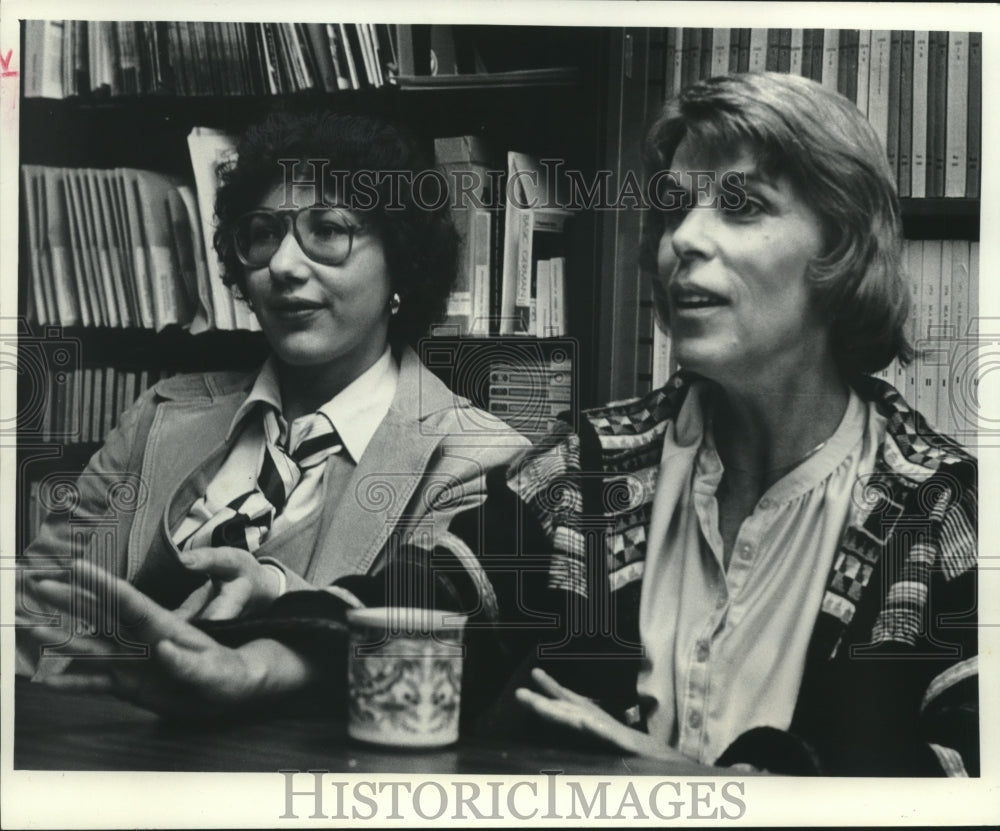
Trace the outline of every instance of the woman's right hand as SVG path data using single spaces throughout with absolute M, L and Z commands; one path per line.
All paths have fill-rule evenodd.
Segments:
M 71 644 L 76 658 L 65 673 L 43 678 L 41 682 L 57 688 L 92 692 L 107 692 L 164 715 L 191 718 L 231 712 L 234 708 L 273 698 L 305 687 L 311 676 L 309 664 L 297 653 L 275 640 L 257 639 L 235 649 L 225 647 L 175 613 L 164 608 L 126 582 L 83 560 L 74 563 L 69 582 L 51 579 L 38 580 L 36 594 L 60 615 L 60 625 L 34 627 L 30 633 L 43 644 Z M 146 648 L 146 654 L 137 656 L 135 646 Z M 95 620 L 104 623 L 93 633 Z
M 250 552 L 240 548 L 220 546 L 190 549 L 179 553 L 179 559 L 188 570 L 205 575 L 207 579 L 200 587 L 193 591 L 177 609 L 177 613 L 185 619 L 225 620 L 238 617 L 242 614 L 255 612 L 267 606 L 281 594 L 283 581 L 279 569 L 275 566 L 259 562 Z

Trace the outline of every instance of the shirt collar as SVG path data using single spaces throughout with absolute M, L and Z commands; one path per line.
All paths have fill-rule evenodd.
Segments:
M 391 349 L 387 346 L 381 357 L 366 371 L 319 409 L 334 424 L 347 450 L 356 463 L 360 459 L 389 409 L 396 391 L 399 375 L 399 368 L 392 354 Z
M 395 393 L 400 370 L 393 357 L 391 348 L 387 346 L 381 357 L 370 367 L 340 392 L 318 409 L 336 428 L 348 452 L 355 461 L 360 459 L 389 408 Z M 248 396 L 234 415 L 226 440 L 231 441 L 251 413 L 270 409 L 274 410 L 280 430 L 280 441 L 286 441 L 290 429 L 282 414 L 282 404 L 276 359 L 272 354 L 264 363 Z

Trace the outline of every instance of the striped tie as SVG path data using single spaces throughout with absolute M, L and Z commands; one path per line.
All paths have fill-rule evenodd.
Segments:
M 282 449 L 278 440 L 279 431 L 276 414 L 269 410 L 265 416 L 265 433 L 267 440 L 255 489 L 239 496 L 210 518 L 178 546 L 183 550 L 200 547 L 230 546 L 253 552 L 262 544 L 275 519 L 283 510 L 292 492 L 298 484 L 304 471 L 323 463 L 331 454 L 343 452 L 343 444 L 335 428 L 326 416 L 318 412 L 313 414 L 302 431 L 297 445 L 287 453 Z

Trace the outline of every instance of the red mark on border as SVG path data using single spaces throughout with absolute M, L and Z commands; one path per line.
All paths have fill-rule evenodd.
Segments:
M 2 77 L 16 77 L 19 73 L 15 70 L 10 70 L 9 67 L 12 57 L 12 49 L 8 49 L 5 55 L 0 56 L 0 67 L 2 67 Z

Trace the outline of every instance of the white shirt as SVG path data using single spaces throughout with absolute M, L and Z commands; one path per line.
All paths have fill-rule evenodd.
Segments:
M 885 419 L 852 392 L 840 425 L 823 447 L 769 488 L 740 528 L 726 571 L 715 494 L 724 471 L 709 430 L 705 432 L 704 387 L 694 386 L 666 435 L 650 524 L 650 541 L 640 599 L 640 636 L 647 653 L 637 681 L 640 699 L 646 707 L 648 732 L 700 762 L 712 764 L 741 733 L 758 726 L 789 728 L 802 678 L 807 650 L 832 563 L 844 530 L 860 510 L 851 498 L 858 478 L 874 470 L 874 460 L 885 425 Z
M 296 419 L 289 425 L 282 415 L 282 405 L 276 361 L 272 356 L 265 362 L 247 398 L 236 412 L 227 435 L 227 442 L 233 442 L 231 449 L 201 498 L 197 499 L 172 535 L 174 542 L 182 540 L 234 499 L 255 488 L 266 444 L 263 414 L 268 407 L 276 411 L 282 445 L 295 447 L 302 431 L 307 429 L 312 414 Z M 320 487 L 331 464 L 356 466 L 390 407 L 398 383 L 399 369 L 388 346 L 382 356 L 366 371 L 318 409 L 337 429 L 346 450 L 305 471 L 266 535 L 272 536 L 315 511 L 324 490 Z

